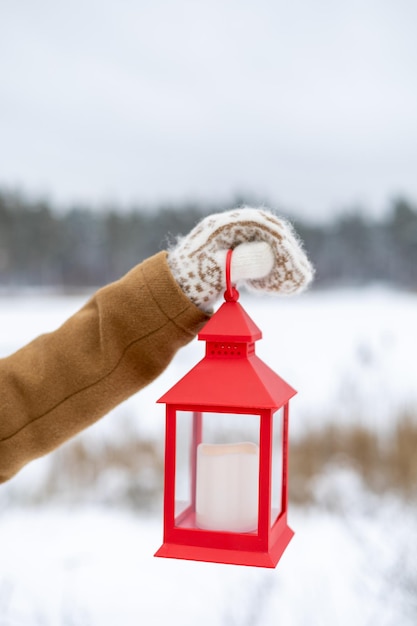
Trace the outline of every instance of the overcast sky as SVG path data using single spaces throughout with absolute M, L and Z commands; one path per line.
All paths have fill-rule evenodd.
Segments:
M 0 187 L 19 187 L 65 205 L 73 201 L 153 204 L 162 201 L 178 202 L 187 199 L 227 200 L 237 193 L 248 193 L 269 204 L 320 218 L 356 203 L 368 207 L 375 213 L 386 208 L 391 198 L 401 193 L 417 201 L 417 2 L 413 0 L 303 0 L 205 0 L 74 0 L 64 3 L 53 0 L 0 0 Z

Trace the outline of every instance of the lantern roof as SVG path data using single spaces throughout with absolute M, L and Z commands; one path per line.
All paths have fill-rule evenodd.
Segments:
M 252 409 L 276 409 L 282 406 L 296 394 L 295 390 L 254 354 L 248 358 L 218 358 L 205 357 L 166 393 L 157 401 L 163 403 L 194 407 L 198 406 Z
M 262 338 L 262 332 L 246 312 L 244 308 L 236 301 L 226 301 L 221 306 L 206 324 L 198 335 L 199 340 L 213 341 L 234 340 L 232 341 L 248 342 L 255 341 Z
M 157 401 L 163 403 L 194 407 L 217 407 L 251 409 L 276 409 L 282 406 L 297 392 L 279 376 L 256 355 L 254 349 L 254 341 L 261 337 L 262 333 L 240 304 L 236 302 L 225 302 L 204 327 L 199 335 L 199 339 L 205 339 L 213 349 L 207 349 L 206 356 Z M 239 345 L 246 344 L 240 350 Z

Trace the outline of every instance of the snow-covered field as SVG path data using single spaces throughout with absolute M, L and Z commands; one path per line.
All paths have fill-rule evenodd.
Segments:
M 417 624 L 417 509 L 392 495 L 379 498 L 365 490 L 358 476 L 349 468 L 330 468 L 315 480 L 316 507 L 290 507 L 289 520 L 296 534 L 275 571 L 158 559 L 151 556 L 161 543 L 162 526 L 160 515 L 135 513 L 103 506 L 58 505 L 55 501 L 38 507 L 25 505 L 21 495 L 40 488 L 51 462 L 48 457 L 29 465 L 15 479 L 0 487 L 0 626 L 70 626 L 159 625 L 169 621 L 173 626 L 277 626 L 374 626 L 409 626 Z M 376 287 L 362 290 L 314 292 L 292 299 L 252 298 L 242 293 L 241 303 L 263 331 L 263 338 L 257 345 L 257 353 L 299 392 L 292 405 L 290 435 L 295 438 L 312 428 L 336 421 L 364 423 L 377 434 L 388 436 L 402 410 L 410 408 L 417 414 L 417 394 L 415 356 L 417 352 L 417 296 Z M 125 424 L 143 436 L 163 439 L 163 408 L 154 401 L 203 355 L 203 345 L 196 340 L 177 355 L 167 371 L 155 382 L 86 432 L 85 439 L 96 447 L 109 438 L 123 440 Z M 84 302 L 85 298 L 33 294 L 0 298 L 0 356 L 5 356 L 41 332 L 52 330 Z M 335 493 L 339 506 L 334 511 Z
M 115 626 L 157 626 L 168 623 L 178 626 L 342 626 L 415 626 L 417 619 L 416 584 L 417 540 L 415 512 L 392 500 L 376 502 L 357 485 L 353 477 L 344 476 L 350 507 L 343 516 L 323 510 L 293 508 L 290 518 L 296 533 L 275 571 L 153 558 L 152 553 L 161 543 L 159 520 L 105 509 L 64 510 L 51 508 L 3 511 L 0 526 L 0 621 L 1 626 Z
M 415 357 L 417 353 L 417 295 L 375 287 L 359 290 L 354 289 L 323 292 L 312 292 L 291 298 L 253 297 L 242 293 L 240 302 L 263 332 L 263 337 L 256 345 L 257 354 L 299 392 L 292 402 L 291 432 L 294 437 L 310 428 L 319 428 L 328 421 L 358 421 L 380 432 L 390 432 L 400 411 L 417 406 L 417 373 Z M 85 302 L 86 297 L 69 297 L 40 296 L 35 293 L 12 298 L 0 297 L 0 357 L 7 355 L 40 333 L 49 331 L 56 327 Z M 120 407 L 95 430 L 95 436 L 109 428 L 114 435 L 116 421 L 121 414 L 133 416 L 132 423 L 142 432 L 159 437 L 163 429 L 163 408 L 154 402 L 204 355 L 204 343 L 195 340 L 178 353 L 168 369 L 156 381 Z

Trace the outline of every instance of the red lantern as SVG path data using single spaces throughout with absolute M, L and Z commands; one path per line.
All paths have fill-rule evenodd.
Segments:
M 165 476 L 164 497 L 164 543 L 154 556 L 275 568 L 294 533 L 287 524 L 288 490 L 288 432 L 289 400 L 297 393 L 255 354 L 254 342 L 262 337 L 262 333 L 237 301 L 240 294 L 230 285 L 230 266 L 231 252 L 229 250 L 226 267 L 227 287 L 225 301 L 201 331 L 198 338 L 206 341 L 206 356 L 158 401 L 166 404 Z

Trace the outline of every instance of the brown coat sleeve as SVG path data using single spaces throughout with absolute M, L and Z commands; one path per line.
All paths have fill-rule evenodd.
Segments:
M 168 364 L 177 350 L 191 340 L 209 318 L 188 300 L 172 277 L 166 261 L 166 252 L 161 252 L 137 266 L 121 279 L 99 290 L 85 306 L 55 331 L 41 336 L 12 355 L 0 360 L 0 482 L 7 480 L 29 461 L 45 454 L 97 420 L 118 404 L 155 379 Z

